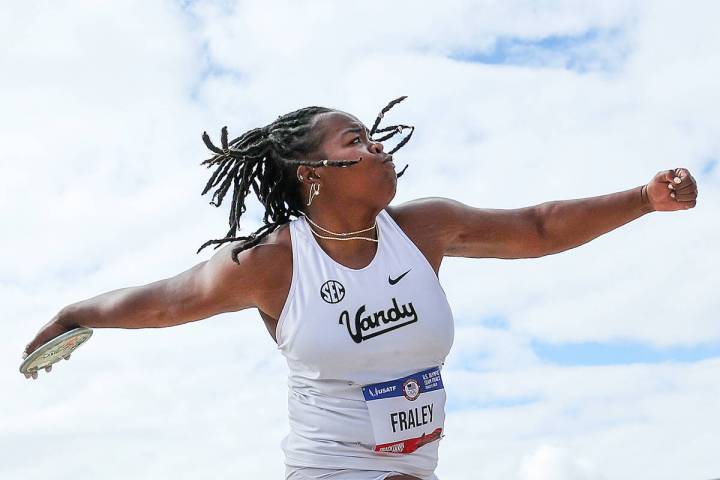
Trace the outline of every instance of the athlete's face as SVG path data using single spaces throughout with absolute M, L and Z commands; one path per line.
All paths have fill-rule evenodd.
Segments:
M 315 124 L 323 136 L 322 149 L 328 160 L 362 160 L 357 163 L 344 167 L 299 167 L 299 173 L 305 177 L 314 170 L 317 177 L 309 176 L 314 181 L 320 183 L 320 195 L 313 199 L 313 203 L 332 202 L 349 205 L 366 205 L 381 209 L 388 205 L 396 193 L 397 177 L 393 162 L 384 162 L 388 157 L 381 143 L 373 141 L 369 138 L 369 129 L 356 117 L 344 112 L 334 111 L 320 115 Z M 307 191 L 309 186 L 306 182 L 303 186 Z M 308 192 L 303 194 L 306 201 Z

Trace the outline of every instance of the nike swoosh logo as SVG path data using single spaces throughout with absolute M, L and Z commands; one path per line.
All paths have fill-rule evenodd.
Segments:
M 390 285 L 394 285 L 402 279 L 411 269 L 410 269 L 395 279 L 392 279 L 389 275 L 388 280 L 390 284 Z

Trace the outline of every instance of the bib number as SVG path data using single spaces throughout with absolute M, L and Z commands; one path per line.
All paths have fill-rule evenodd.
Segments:
M 384 382 L 366 385 L 362 389 L 371 420 L 375 441 L 374 451 L 405 454 L 411 453 L 421 446 L 441 438 L 444 424 L 445 414 L 444 410 L 446 398 L 439 367 L 434 367 L 404 377 Z

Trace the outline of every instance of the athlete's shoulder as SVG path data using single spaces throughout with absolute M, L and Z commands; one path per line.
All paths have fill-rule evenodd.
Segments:
M 261 238 L 258 244 L 243 250 L 239 252 L 237 265 L 232 259 L 232 251 L 241 245 L 243 241 L 233 241 L 223 246 L 213 257 L 212 261 L 222 263 L 223 276 L 230 281 L 248 276 L 252 276 L 252 282 L 257 290 L 262 292 L 282 281 L 285 277 L 289 277 L 292 272 L 292 251 L 288 224 L 283 224 L 267 235 Z
M 442 197 L 423 197 L 414 199 L 392 206 L 388 205 L 385 209 L 396 222 L 401 221 L 412 226 L 416 224 L 425 224 L 429 222 L 436 223 L 443 220 L 441 219 L 456 202 L 454 200 Z
M 387 206 L 385 210 L 405 233 L 412 239 L 424 242 L 440 241 L 446 230 L 445 219 L 446 215 L 446 199 L 439 197 L 424 197 L 415 199 L 393 206 Z
M 427 197 L 408 201 L 395 206 L 387 206 L 385 210 L 405 234 L 425 256 L 437 272 L 447 244 L 447 232 L 446 223 L 443 217 L 443 199 L 438 197 Z
M 292 255 L 292 243 L 290 237 L 290 227 L 287 223 L 278 227 L 272 232 L 262 238 L 258 244 L 250 248 L 260 264 L 273 276 L 279 274 L 278 270 L 284 271 L 291 267 Z

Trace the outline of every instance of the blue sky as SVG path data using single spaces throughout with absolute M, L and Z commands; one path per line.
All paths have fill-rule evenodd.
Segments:
M 577 33 L 563 35 L 559 34 L 548 35 L 540 38 L 514 37 L 497 36 L 490 48 L 479 51 L 465 49 L 450 53 L 448 57 L 455 60 L 494 65 L 524 65 L 538 66 L 549 63 L 549 58 L 561 63 L 562 68 L 580 73 L 599 71 L 610 72 L 620 67 L 624 58 L 629 53 L 623 47 L 624 43 L 622 37 L 625 32 L 621 27 L 604 29 L 593 28 Z M 620 58 L 611 58 L 603 56 L 604 51 L 598 51 L 595 47 L 609 45 L 616 45 L 620 51 L 614 50 L 612 55 Z
M 708 344 L 695 344 L 691 346 L 678 346 L 661 348 L 639 342 L 623 341 L 616 342 L 587 342 L 552 344 L 540 342 L 532 343 L 533 350 L 542 360 L 561 365 L 604 365 L 638 363 L 695 362 L 702 360 L 720 357 L 720 342 L 712 342 Z
M 400 166 L 409 165 L 391 205 L 431 195 L 451 198 L 475 207 L 504 209 L 607 194 L 639 187 L 663 169 L 688 167 L 699 185 L 698 207 L 682 212 L 649 214 L 574 249 L 535 259 L 444 258 L 439 277 L 455 316 L 455 340 L 442 374 L 447 393 L 446 432 L 436 473 L 440 479 L 595 480 L 645 478 L 649 464 L 656 479 L 716 478 L 720 469 L 713 446 L 720 419 L 716 406 L 720 366 L 719 225 L 719 134 L 717 3 L 706 0 L 687 3 L 614 0 L 603 2 L 369 2 L 358 8 L 331 1 L 133 1 L 109 5 L 75 1 L 6 4 L 0 7 L 2 87 L 0 209 L 7 228 L 0 265 L 0 294 L 6 314 L 0 381 L 8 394 L 0 398 L 0 478 L 37 478 L 83 470 L 101 478 L 238 478 L 279 478 L 284 471 L 280 442 L 287 430 L 286 363 L 252 308 L 166 329 L 96 329 L 93 338 L 69 361 L 29 382 L 16 371 L 24 346 L 61 307 L 103 292 L 171 277 L 210 257 L 211 249 L 195 254 L 200 245 L 227 232 L 227 204 L 215 209 L 200 193 L 211 173 L 198 164 L 208 156 L 201 132 L 217 140 L 223 125 L 233 137 L 303 106 L 322 105 L 350 112 L 369 125 L 390 99 L 408 95 L 384 120 L 417 127 L 410 142 L 395 154 Z M 253 197 L 241 222 L 243 232 L 257 229 L 264 210 Z
M 617 339 L 603 342 L 596 341 L 574 342 L 553 342 L 534 340 L 530 340 L 530 347 L 535 355 L 544 362 L 565 366 L 586 365 L 606 365 L 640 363 L 693 362 L 720 357 L 720 342 L 713 340 L 685 345 L 658 346 L 648 343 L 635 340 Z M 494 315 L 478 319 L 470 319 L 469 322 L 481 325 L 490 329 L 507 330 L 509 326 L 507 318 L 501 315 Z M 455 319 L 459 324 L 463 319 Z

